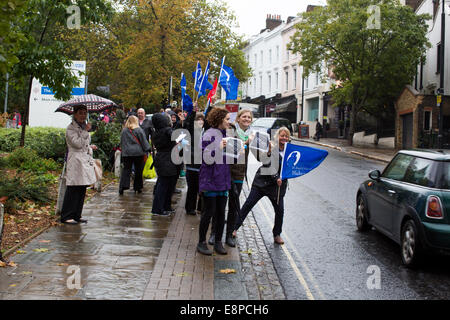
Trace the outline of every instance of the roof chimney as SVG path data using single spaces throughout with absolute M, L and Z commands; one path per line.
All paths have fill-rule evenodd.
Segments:
M 275 15 L 267 14 L 266 23 L 266 29 L 272 30 L 282 24 L 281 15 Z

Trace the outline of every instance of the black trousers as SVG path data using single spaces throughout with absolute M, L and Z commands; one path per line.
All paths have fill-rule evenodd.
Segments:
M 171 211 L 171 199 L 177 182 L 178 176 L 159 176 L 155 185 L 154 195 L 152 209 L 152 213 L 157 213 L 159 214 L 165 211 Z
M 240 202 L 239 198 L 242 190 L 243 184 L 239 183 L 231 182 L 231 190 L 229 190 L 228 207 L 228 212 L 226 220 L 226 237 L 231 236 L 233 232 L 235 227 L 236 217 L 240 209 Z M 215 233 L 215 228 L 217 224 L 214 217 L 212 219 L 212 233 Z
M 121 157 L 124 165 L 121 176 L 120 180 L 119 189 L 122 190 L 128 190 L 130 187 L 130 178 L 133 164 L 134 164 L 135 172 L 133 187 L 135 191 L 143 189 L 143 177 L 142 175 L 144 167 L 143 156 L 139 156 L 135 157 Z
M 197 210 L 201 211 L 201 200 L 199 197 L 199 172 L 197 171 L 190 170 L 186 170 L 186 176 L 187 188 L 188 186 L 185 205 L 186 212 L 191 212 Z
M 206 236 L 211 219 L 213 217 L 214 225 L 212 229 L 215 234 L 215 242 L 221 242 L 223 232 L 225 217 L 225 210 L 227 201 L 227 197 L 225 196 L 209 197 L 203 196 L 203 203 L 204 205 L 200 222 L 199 231 L 199 242 L 206 242 Z
M 64 197 L 63 204 L 61 212 L 61 221 L 64 222 L 68 220 L 73 219 L 77 221 L 81 218 L 87 186 L 68 186 Z
M 260 189 L 256 187 L 252 187 L 249 195 L 236 217 L 235 230 L 238 230 L 243 223 L 248 214 L 251 210 L 257 203 L 262 198 L 267 195 L 260 190 Z M 277 200 L 270 197 L 268 197 L 271 202 L 275 212 L 275 221 L 274 226 L 272 231 L 274 238 L 282 233 L 282 228 L 284 212 L 284 197 L 280 197 L 278 205 Z

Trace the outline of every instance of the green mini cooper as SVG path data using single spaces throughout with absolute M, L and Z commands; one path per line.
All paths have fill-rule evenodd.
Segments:
M 379 170 L 369 172 L 370 179 L 361 184 L 357 193 L 356 222 L 358 230 L 363 231 L 369 230 L 372 226 L 401 245 L 401 257 L 404 264 L 409 267 L 417 265 L 424 253 L 431 252 L 445 253 L 450 251 L 450 150 L 400 150 L 381 174 Z

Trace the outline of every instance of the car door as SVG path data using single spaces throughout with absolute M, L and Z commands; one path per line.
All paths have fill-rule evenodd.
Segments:
M 397 195 L 396 186 L 398 182 L 402 181 L 406 171 L 413 157 L 405 154 L 398 154 L 386 168 L 382 174 L 380 180 L 374 182 L 372 187 L 368 193 L 368 204 L 371 217 L 371 223 L 375 225 L 375 226 L 389 235 L 392 235 L 393 231 L 393 223 L 394 205 Z

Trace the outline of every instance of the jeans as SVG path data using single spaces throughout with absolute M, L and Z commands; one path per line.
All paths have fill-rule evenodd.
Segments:
M 235 230 L 238 230 L 243 223 L 248 214 L 257 203 L 260 199 L 268 195 L 263 193 L 260 189 L 256 187 L 252 187 L 249 195 L 242 208 L 236 217 Z M 275 221 L 274 226 L 272 231 L 274 237 L 280 235 L 282 231 L 283 218 L 284 214 L 284 197 L 280 197 L 278 205 L 277 200 L 270 197 L 268 197 L 271 202 L 275 212 Z
M 171 211 L 171 199 L 177 182 L 178 176 L 160 176 L 157 180 L 155 187 L 155 191 L 153 201 L 152 209 L 152 213 L 162 214 L 165 211 Z
M 223 196 L 209 197 L 203 196 L 203 203 L 204 205 L 200 222 L 199 231 L 199 242 L 206 242 L 206 236 L 211 219 L 213 217 L 214 225 L 212 229 L 215 234 L 215 239 L 216 243 L 221 241 L 223 233 L 225 216 L 225 210 L 227 201 L 227 197 Z

